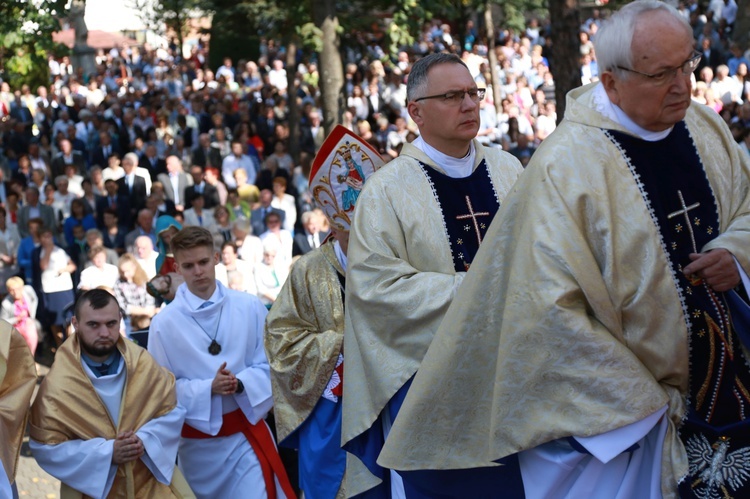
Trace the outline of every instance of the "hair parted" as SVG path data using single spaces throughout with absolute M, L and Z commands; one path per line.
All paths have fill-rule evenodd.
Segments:
M 209 231 L 203 227 L 193 226 L 187 226 L 175 234 L 172 238 L 170 243 L 172 251 L 176 259 L 178 252 L 193 249 L 199 247 L 207 247 L 213 250 L 214 246 L 214 242 L 213 237 Z
M 408 77 L 407 84 L 407 101 L 411 102 L 418 98 L 422 97 L 426 91 L 428 71 L 434 66 L 442 64 L 452 64 L 461 65 L 468 70 L 466 65 L 456 54 L 442 53 L 437 53 L 429 55 L 418 60 L 413 65 Z
M 118 270 L 120 270 L 122 276 L 122 269 L 123 265 L 129 263 L 134 265 L 135 270 L 133 280 L 134 283 L 139 286 L 145 286 L 148 281 L 148 277 L 146 273 L 140 265 L 134 255 L 130 253 L 125 253 L 118 259 Z

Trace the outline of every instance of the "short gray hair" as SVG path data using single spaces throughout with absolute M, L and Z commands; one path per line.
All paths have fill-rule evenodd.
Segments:
M 423 97 L 427 86 L 427 76 L 430 69 L 434 66 L 442 64 L 460 64 L 468 70 L 466 65 L 457 55 L 448 53 L 435 53 L 422 58 L 416 61 L 412 67 L 407 80 L 407 101 L 412 102 L 418 98 Z
M 130 153 L 125 154 L 123 158 L 123 160 L 125 160 L 137 167 L 139 163 L 139 160 L 138 155 L 132 152 L 128 152 Z
M 248 234 L 252 233 L 250 221 L 243 217 L 239 217 L 233 222 L 232 227 L 233 229 L 248 233 Z
M 633 62 L 632 51 L 632 43 L 638 19 L 642 14 L 659 10 L 667 12 L 680 22 L 692 36 L 692 30 L 687 20 L 673 7 L 661 1 L 655 0 L 637 0 L 624 6 L 607 20 L 603 24 L 596 34 L 593 41 L 595 47 L 597 61 L 600 73 L 607 71 L 615 73 L 621 77 L 626 77 L 625 72 L 618 69 L 617 66 L 632 67 Z

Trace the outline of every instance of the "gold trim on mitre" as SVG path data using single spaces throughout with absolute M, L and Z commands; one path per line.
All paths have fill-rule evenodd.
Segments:
M 310 175 L 310 189 L 318 207 L 322 209 L 331 224 L 340 230 L 349 230 L 354 208 L 360 192 L 368 177 L 385 164 L 378 151 L 360 137 L 341 125 L 337 125 L 324 141 L 313 162 Z

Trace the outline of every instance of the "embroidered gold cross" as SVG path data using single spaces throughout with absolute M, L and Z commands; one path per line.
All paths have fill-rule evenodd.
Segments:
M 474 212 L 472 204 L 469 196 L 465 196 L 466 201 L 469 213 L 467 214 L 456 216 L 456 219 L 459 220 L 472 219 L 475 231 L 478 239 L 478 243 L 481 244 L 482 240 L 479 224 L 476 217 L 485 216 L 490 216 L 490 212 Z
M 677 216 L 682 215 L 684 216 L 686 224 L 692 243 L 694 253 L 698 253 L 693 230 L 689 216 L 689 211 L 696 208 L 700 206 L 699 202 L 687 206 L 685 202 L 681 191 L 679 190 L 677 191 L 680 202 L 681 209 L 671 213 L 667 215 L 668 219 L 671 219 Z

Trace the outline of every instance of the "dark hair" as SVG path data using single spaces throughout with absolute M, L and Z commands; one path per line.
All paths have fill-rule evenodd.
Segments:
M 108 291 L 100 289 L 92 289 L 83 293 L 76 302 L 74 312 L 76 319 L 80 321 L 80 312 L 84 304 L 90 304 L 92 309 L 99 310 L 107 306 L 114 301 L 118 305 L 118 309 L 120 308 L 117 299 Z
M 235 254 L 237 253 L 238 249 L 237 250 L 237 246 L 234 242 L 230 241 L 225 241 L 221 246 L 221 248 L 222 252 L 224 248 L 228 247 L 232 247 Z

